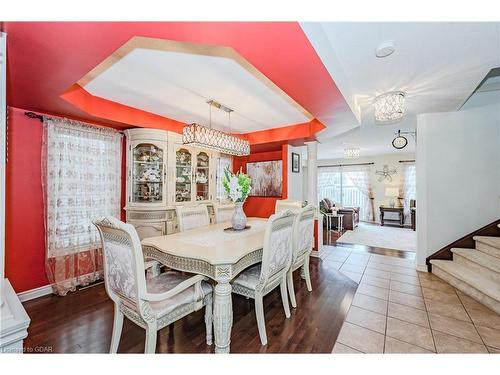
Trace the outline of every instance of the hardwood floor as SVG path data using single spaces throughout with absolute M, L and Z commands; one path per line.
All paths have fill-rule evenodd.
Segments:
M 232 333 L 231 352 L 236 353 L 330 353 L 333 347 L 357 288 L 357 284 L 342 274 L 329 262 L 316 258 L 311 258 L 312 293 L 308 293 L 304 281 L 299 279 L 299 272 L 295 272 L 295 287 L 298 307 L 292 310 L 292 315 L 290 319 L 285 318 L 278 288 L 263 299 L 268 339 L 268 346 L 261 346 L 256 323 L 253 299 L 248 300 L 241 296 L 233 295 L 234 322 Z M 24 343 L 26 352 L 34 352 L 41 347 L 43 352 L 68 353 L 106 353 L 109 349 L 113 316 L 113 307 L 102 284 L 69 294 L 65 297 L 51 296 L 43 297 L 23 303 L 31 319 L 28 336 Z M 200 310 L 159 331 L 157 353 L 213 353 L 213 347 L 205 344 L 204 310 Z M 145 331 L 133 323 L 125 319 L 118 353 L 142 353 L 144 349 Z

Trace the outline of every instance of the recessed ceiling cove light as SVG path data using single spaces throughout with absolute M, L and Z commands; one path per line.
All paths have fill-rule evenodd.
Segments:
M 375 51 L 376 57 L 381 58 L 387 57 L 388 56 L 395 52 L 395 45 L 394 41 L 385 41 L 378 46 Z

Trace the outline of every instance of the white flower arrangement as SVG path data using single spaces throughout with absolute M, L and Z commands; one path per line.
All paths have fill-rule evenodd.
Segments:
M 225 189 L 230 199 L 234 202 L 245 202 L 251 190 L 251 180 L 249 176 L 239 171 L 235 174 L 231 172 L 226 168 L 224 172 L 225 175 L 222 182 Z

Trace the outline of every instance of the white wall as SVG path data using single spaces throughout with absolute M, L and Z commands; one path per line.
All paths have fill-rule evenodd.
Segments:
M 385 197 L 385 191 L 386 187 L 400 187 L 404 180 L 404 170 L 405 164 L 398 161 L 403 160 L 415 160 L 415 153 L 392 153 L 390 154 L 385 154 L 362 157 L 355 159 L 342 159 L 318 160 L 318 166 L 344 164 L 363 163 L 372 162 L 375 164 L 371 166 L 371 171 L 370 178 L 373 191 L 375 214 L 375 221 L 379 222 L 379 206 L 388 203 L 388 198 Z M 396 170 L 396 174 L 392 176 L 392 182 L 385 180 L 379 182 L 376 172 L 378 170 L 382 170 L 384 165 L 388 165 L 390 170 L 394 169 Z M 409 142 L 414 142 L 410 135 Z M 410 225 L 410 223 L 405 224 Z
M 419 115 L 417 119 L 417 135 L 418 139 L 416 153 L 417 169 L 417 266 L 424 267 L 426 257 L 461 237 L 500 218 L 500 105 L 490 105 L 456 112 L 427 114 Z
M 288 199 L 298 200 L 302 201 L 306 199 L 304 184 L 305 173 L 302 164 L 303 154 L 306 153 L 306 146 L 294 147 L 289 145 L 288 148 Z M 292 152 L 300 154 L 300 166 L 299 173 L 292 173 Z
M 6 67 L 7 63 L 6 54 L 6 40 L 7 34 L 0 32 L 0 287 L 1 289 L 4 277 L 4 267 L 5 223 L 5 176 L 6 136 Z
M 491 91 L 477 92 L 471 96 L 463 106 L 462 105 L 461 111 L 474 108 L 491 105 L 498 105 L 500 102 L 500 89 L 495 91 Z

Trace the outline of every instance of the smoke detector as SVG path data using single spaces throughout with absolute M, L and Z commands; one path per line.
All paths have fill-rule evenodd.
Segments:
M 376 57 L 381 58 L 387 57 L 393 53 L 394 53 L 395 49 L 395 42 L 393 41 L 387 41 L 383 42 L 376 48 L 375 53 Z

